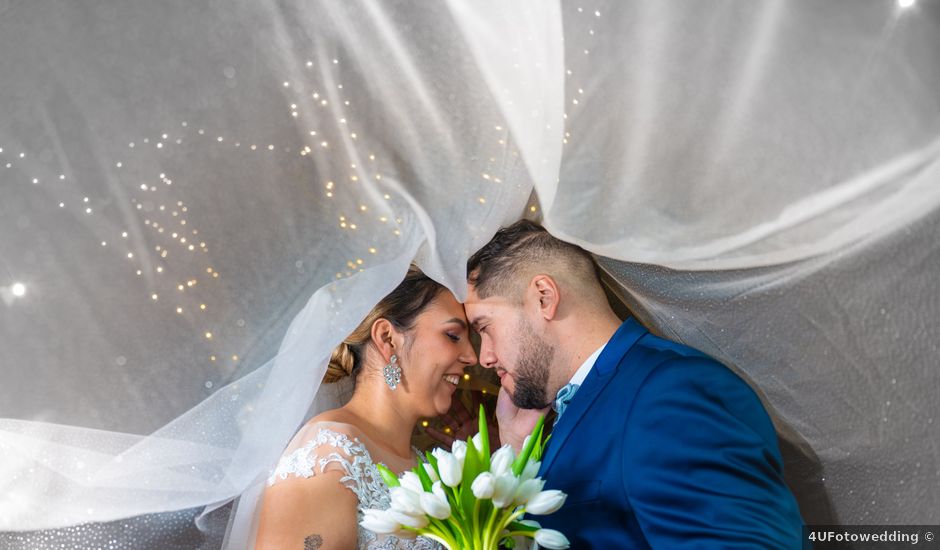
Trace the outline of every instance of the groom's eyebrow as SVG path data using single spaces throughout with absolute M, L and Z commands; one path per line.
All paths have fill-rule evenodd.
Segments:
M 476 318 L 471 321 L 470 325 L 475 332 L 479 332 L 478 328 L 480 323 L 484 318 L 480 317 Z

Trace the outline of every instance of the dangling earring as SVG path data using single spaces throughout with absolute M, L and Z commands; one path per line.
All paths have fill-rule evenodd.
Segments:
M 400 382 L 402 370 L 397 364 L 398 360 L 397 355 L 393 354 L 390 358 L 389 363 L 384 366 L 383 371 L 385 380 L 390 389 L 395 390 Z

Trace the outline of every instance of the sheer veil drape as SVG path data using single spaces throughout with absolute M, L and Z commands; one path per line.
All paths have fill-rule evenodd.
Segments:
M 794 467 L 792 481 L 809 487 L 803 510 L 846 523 L 931 523 L 940 509 L 936 354 L 940 174 L 940 8 L 936 2 L 851 1 L 583 2 L 364 1 L 127 3 L 101 6 L 43 1 L 0 4 L 0 303 L 0 481 L 0 539 L 29 548 L 53 543 L 48 530 L 222 504 L 244 493 L 236 513 L 250 518 L 262 480 L 310 409 L 331 350 L 402 277 L 411 259 L 462 296 L 465 259 L 502 225 L 524 215 L 539 216 L 554 234 L 599 254 L 612 290 L 655 330 L 709 352 L 739 371 L 760 390 L 793 452 L 814 468 Z M 228 545 L 244 546 L 250 535 L 237 521 Z

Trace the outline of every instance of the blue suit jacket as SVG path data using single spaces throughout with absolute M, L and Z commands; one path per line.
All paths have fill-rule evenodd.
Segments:
M 800 548 L 802 522 L 795 499 L 784 482 L 776 432 L 766 412 L 752 389 L 728 368 L 694 349 L 653 336 L 633 319 L 626 320 L 610 340 L 555 427 L 539 469 L 548 489 L 559 489 L 569 494 L 565 506 L 553 515 L 534 517 L 544 526 L 562 531 L 576 548 L 624 549 Z

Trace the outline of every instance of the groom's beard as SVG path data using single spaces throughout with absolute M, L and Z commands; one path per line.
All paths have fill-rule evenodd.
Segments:
M 526 319 L 521 318 L 518 332 L 520 336 L 518 362 L 515 371 L 512 375 L 516 386 L 510 400 L 518 407 L 525 409 L 542 409 L 551 404 L 551 400 L 547 398 L 546 392 L 550 371 L 550 366 L 554 357 L 554 346 L 549 345 L 536 334 Z

